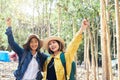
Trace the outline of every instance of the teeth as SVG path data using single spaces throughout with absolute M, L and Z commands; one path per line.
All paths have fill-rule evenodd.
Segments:
M 54 49 L 56 48 L 51 48 Z

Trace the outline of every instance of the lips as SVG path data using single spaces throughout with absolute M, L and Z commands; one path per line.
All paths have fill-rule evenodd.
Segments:
M 54 47 L 50 48 L 53 50 L 56 48 Z
M 53 51 L 57 48 L 54 46 L 50 48 L 52 49 L 50 50 L 54 50 Z
M 37 49 L 37 46 L 32 46 L 31 48 L 33 49 Z

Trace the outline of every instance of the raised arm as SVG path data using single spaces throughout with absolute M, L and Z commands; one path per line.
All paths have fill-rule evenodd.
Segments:
M 22 56 L 23 50 L 15 41 L 12 33 L 11 20 L 9 17 L 6 22 L 8 29 L 7 27 L 5 34 L 7 35 L 9 46 L 10 44 L 11 49 L 15 51 L 18 55 L 20 58 Z
M 84 30 L 88 27 L 89 24 L 89 22 L 85 19 L 82 22 L 81 26 L 78 32 L 76 33 L 76 35 L 73 37 L 72 41 L 70 43 L 68 46 L 66 50 L 66 52 L 72 55 L 75 54 L 82 40 L 82 34 Z M 71 53 L 72 53 L 72 54 Z
M 65 53 L 66 63 L 67 70 L 66 68 L 67 72 L 67 76 L 69 76 L 70 75 L 71 67 L 72 62 L 74 58 L 75 53 L 76 55 L 76 51 L 77 51 L 80 44 L 82 40 L 82 34 L 83 32 L 89 25 L 88 21 L 85 19 L 82 21 L 81 27 L 74 37 L 73 38 L 69 45 L 68 46 Z

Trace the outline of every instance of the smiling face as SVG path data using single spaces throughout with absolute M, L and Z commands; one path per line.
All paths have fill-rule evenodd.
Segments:
M 51 40 L 48 44 L 49 49 L 53 52 L 55 53 L 55 52 L 59 51 L 59 45 L 57 41 L 53 40 Z
M 32 51 L 36 51 L 38 47 L 38 40 L 36 38 L 32 38 L 30 41 L 30 48 Z

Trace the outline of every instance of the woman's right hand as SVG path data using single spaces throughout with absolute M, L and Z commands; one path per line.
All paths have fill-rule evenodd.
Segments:
M 89 27 L 89 23 L 87 19 L 83 19 L 82 23 L 81 24 L 80 31 L 79 29 L 79 34 L 83 34 L 82 33 L 85 29 Z
M 7 18 L 6 23 L 8 27 L 11 27 L 11 18 Z

